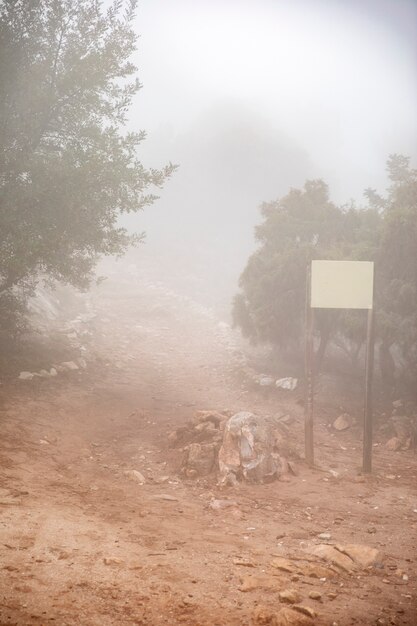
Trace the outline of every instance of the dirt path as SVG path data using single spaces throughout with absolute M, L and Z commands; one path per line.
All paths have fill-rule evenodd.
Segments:
M 191 418 L 197 409 L 249 410 L 260 414 L 289 413 L 294 447 L 302 451 L 302 410 L 293 394 L 277 393 L 267 397 L 241 383 L 236 375 L 240 357 L 231 330 L 195 303 L 156 283 L 118 288 L 110 282 L 98 292 L 91 347 L 93 358 L 87 370 L 70 372 L 53 379 L 36 379 L 3 389 L 7 401 L 1 415 L 3 435 L 0 450 L 0 624 L 118 625 L 137 624 L 247 625 L 280 623 L 269 616 L 286 606 L 279 602 L 278 592 L 289 588 L 299 593 L 298 603 L 315 611 L 314 619 L 290 610 L 286 617 L 310 624 L 416 624 L 417 457 L 411 452 L 390 453 L 381 446 L 375 446 L 375 474 L 370 478 L 359 477 L 360 443 L 357 430 L 332 435 L 317 417 L 318 458 L 325 471 L 311 471 L 299 461 L 299 474 L 284 482 L 219 489 L 213 477 L 189 480 L 178 473 L 181 453 L 169 446 L 168 433 Z M 343 571 L 311 557 L 311 549 L 318 544 L 365 544 L 382 552 L 376 566 Z M 213 499 L 230 500 L 231 506 L 215 511 L 209 505 Z M 141 486 L 125 473 L 137 469 L 147 478 Z M 285 571 L 274 566 L 280 556 L 291 560 Z M 317 538 L 322 532 L 331 535 L 326 539 Z

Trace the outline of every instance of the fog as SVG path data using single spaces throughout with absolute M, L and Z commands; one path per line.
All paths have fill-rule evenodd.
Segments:
M 323 178 L 329 185 L 332 199 L 338 203 L 361 202 L 363 190 L 369 186 L 382 191 L 386 184 L 385 163 L 389 153 L 402 153 L 415 158 L 417 149 L 417 83 L 416 79 L 417 3 L 409 0 L 296 1 L 142 0 L 135 23 L 140 39 L 136 61 L 143 87 L 131 111 L 129 126 L 146 130 L 148 134 L 140 155 L 145 165 L 157 167 L 171 160 L 181 167 L 161 192 L 161 199 L 146 212 L 125 221 L 131 228 L 147 231 L 147 251 L 140 254 L 169 255 L 169 250 L 199 259 L 213 277 L 222 268 L 220 283 L 227 281 L 226 293 L 232 293 L 247 256 L 254 247 L 253 228 L 258 219 L 258 204 L 284 195 L 291 186 L 301 186 L 307 178 Z

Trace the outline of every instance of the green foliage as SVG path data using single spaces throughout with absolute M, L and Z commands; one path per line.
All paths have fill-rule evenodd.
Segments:
M 24 302 L 26 291 L 35 284 L 39 274 L 85 289 L 92 279 L 94 267 L 100 255 L 120 254 L 130 245 L 140 240 L 141 236 L 132 236 L 117 224 L 120 213 L 139 210 L 156 200 L 147 190 L 153 186 L 160 187 L 174 169 L 171 164 L 159 171 L 145 169 L 136 156 L 145 133 L 124 132 L 127 111 L 140 86 L 130 57 L 135 50 L 137 37 L 132 27 L 136 1 L 124 2 L 117 0 L 106 11 L 98 0 L 0 0 L 0 298 L 11 291 Z
M 391 345 L 398 353 L 400 364 L 398 377 L 402 386 L 416 390 L 417 372 L 417 170 L 411 168 L 409 159 L 399 155 L 394 155 L 389 158 L 387 169 L 391 183 L 385 203 L 379 252 L 377 258 L 380 275 L 377 286 L 377 303 L 379 311 L 379 335 L 388 349 Z
M 240 292 L 234 299 L 233 318 L 245 336 L 256 342 L 268 342 L 282 349 L 301 350 L 304 332 L 304 321 L 306 268 L 312 259 L 333 259 L 374 260 L 376 264 L 376 289 L 377 337 L 382 346 L 381 354 L 385 356 L 385 372 L 390 370 L 391 346 L 396 354 L 399 385 L 412 390 L 417 379 L 417 171 L 410 168 L 409 159 L 394 154 L 388 161 L 388 173 L 391 184 L 387 198 L 380 197 L 373 189 L 365 191 L 369 206 L 359 209 L 353 207 L 337 207 L 330 202 L 326 185 L 321 181 L 308 181 L 302 190 L 292 190 L 282 199 L 261 206 L 263 221 L 256 229 L 256 238 L 260 245 L 250 258 L 240 278 Z M 345 351 L 355 365 L 366 335 L 365 316 L 357 311 L 336 311 L 316 310 L 316 327 L 320 342 L 318 350 L 319 358 L 323 356 L 327 342 L 331 340 Z
M 241 292 L 235 299 L 233 311 L 235 323 L 241 327 L 245 335 L 256 341 L 268 341 L 283 348 L 300 344 L 303 334 L 306 281 L 306 269 L 311 259 L 323 259 L 366 258 L 375 238 L 375 224 L 378 220 L 378 213 L 373 209 L 358 211 L 352 207 L 340 209 L 330 202 L 327 188 L 324 181 L 307 181 L 302 190 L 292 189 L 282 200 L 262 205 L 261 211 L 264 221 L 256 230 L 256 238 L 261 245 L 251 257 L 240 279 Z M 316 322 L 320 334 L 326 342 L 335 322 L 328 311 L 318 311 Z

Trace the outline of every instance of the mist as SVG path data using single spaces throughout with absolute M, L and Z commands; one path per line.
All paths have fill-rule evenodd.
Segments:
M 161 200 L 146 212 L 124 221 L 131 229 L 147 230 L 147 251 L 140 254 L 166 255 L 172 249 L 172 259 L 184 256 L 202 264 L 207 284 L 214 280 L 225 297 L 232 294 L 249 253 L 254 249 L 253 228 L 259 220 L 258 208 L 261 202 L 274 200 L 308 179 L 322 178 L 329 186 L 331 199 L 338 204 L 363 201 L 363 190 L 370 187 L 382 192 L 387 185 L 385 162 L 390 153 L 405 154 L 415 159 L 417 150 L 417 84 L 416 77 L 417 5 L 410 1 L 297 2 L 186 1 L 142 1 L 136 21 L 140 39 L 136 62 L 143 87 L 130 113 L 130 127 L 146 129 L 147 135 L 140 154 L 146 164 L 158 167 L 170 160 L 181 167 L 161 193 Z
M 415 626 L 417 589 L 417 314 L 417 0 L 3 0 L 0 13 L 0 624 L 76 626 L 318 626 Z

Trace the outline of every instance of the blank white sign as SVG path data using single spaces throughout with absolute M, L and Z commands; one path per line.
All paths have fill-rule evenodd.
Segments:
M 374 262 L 314 260 L 312 264 L 311 279 L 311 308 L 373 309 L 373 292 Z

